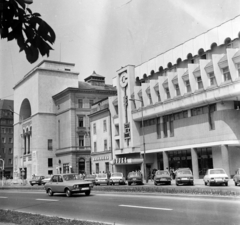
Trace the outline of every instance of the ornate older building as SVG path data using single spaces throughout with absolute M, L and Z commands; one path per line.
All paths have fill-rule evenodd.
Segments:
M 85 82 L 78 81 L 78 73 L 73 71 L 75 64 L 45 60 L 27 74 L 14 86 L 14 108 L 15 112 L 14 119 L 14 176 L 22 176 L 27 179 L 31 178 L 33 174 L 38 175 L 46 175 L 55 173 L 82 172 L 90 173 L 90 154 L 91 150 L 90 141 L 89 114 L 91 105 L 95 102 L 107 97 L 115 94 L 116 90 L 110 85 L 106 85 L 104 77 L 94 73 L 84 80 Z

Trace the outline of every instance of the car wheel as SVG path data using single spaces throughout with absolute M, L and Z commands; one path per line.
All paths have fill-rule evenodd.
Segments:
M 131 184 L 131 182 L 128 182 L 129 187 Z
M 89 190 L 85 192 L 85 195 L 88 196 L 90 195 L 91 191 Z
M 235 180 L 235 186 L 237 186 L 237 182 Z
M 157 186 L 158 185 L 155 181 L 154 184 L 155 185 Z
M 204 181 L 205 186 L 207 186 L 207 182 Z
M 228 182 L 227 183 L 226 181 L 225 186 L 228 186 Z
M 33 184 L 30 185 L 33 186 Z
M 47 192 L 49 196 L 53 196 L 54 193 L 53 193 L 51 189 L 47 189 L 49 190 Z
M 211 185 L 210 181 L 207 181 L 207 186 L 211 186 Z
M 71 197 L 72 194 L 70 190 L 68 189 L 66 189 L 65 193 L 67 197 Z
M 179 186 L 178 182 L 176 182 L 176 186 Z
M 193 186 L 194 186 L 194 183 L 190 184 Z
M 171 180 L 169 183 L 168 181 L 168 185 L 171 185 Z

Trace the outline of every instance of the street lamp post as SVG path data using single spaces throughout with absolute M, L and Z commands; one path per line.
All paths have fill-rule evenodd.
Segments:
M 4 165 L 4 160 L 2 159 L 0 159 L 1 160 L 3 164 L 2 171 L 2 187 L 3 185 L 3 177 Z
M 128 99 L 131 101 L 140 101 L 141 103 L 141 110 L 142 126 L 142 135 L 143 147 L 144 155 L 143 160 L 144 174 L 144 178 L 146 182 L 147 184 L 148 182 L 146 167 L 146 161 L 145 156 L 146 158 L 145 143 L 145 136 L 144 129 L 143 114 L 143 100 L 137 99 Z

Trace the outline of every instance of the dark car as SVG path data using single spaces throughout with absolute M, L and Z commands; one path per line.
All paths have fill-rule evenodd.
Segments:
M 93 184 L 91 182 L 85 181 L 81 178 L 83 177 L 78 174 L 70 173 L 72 174 L 63 174 L 53 175 L 50 180 L 50 181 L 45 184 L 45 188 L 46 192 L 49 196 L 51 196 L 55 193 L 65 193 L 67 197 L 70 197 L 72 194 L 77 193 L 86 193 L 84 194 L 88 196 L 90 195 Z
M 135 184 L 143 184 L 143 177 L 141 172 L 139 171 L 137 172 L 130 172 L 127 177 L 128 185 Z
M 233 180 L 235 184 L 236 187 L 239 183 L 240 185 L 240 168 L 238 168 L 238 171 L 237 169 L 235 176 L 234 174 Z
M 89 174 L 85 176 L 84 180 L 87 181 L 92 182 L 93 185 L 95 185 L 95 183 L 96 175 L 93 175 Z
M 191 170 L 187 168 L 182 168 L 184 169 L 179 169 L 175 171 L 176 177 L 175 176 L 176 184 L 177 186 L 181 184 L 184 185 L 184 184 L 187 185 L 192 185 L 192 186 L 194 185 L 194 181 L 192 172 Z
M 46 183 L 42 180 L 46 177 L 42 176 L 35 176 L 32 178 L 33 179 L 29 181 L 29 182 L 31 186 L 36 185 L 43 185 Z
M 160 170 L 156 171 L 154 179 L 154 183 L 155 185 L 162 184 L 166 184 L 171 185 L 171 180 L 170 173 L 168 171 L 164 170 Z

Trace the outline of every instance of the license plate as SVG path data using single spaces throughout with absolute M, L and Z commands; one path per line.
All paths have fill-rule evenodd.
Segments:
M 168 179 L 164 178 L 161 178 L 162 181 L 166 181 Z
M 82 188 L 81 190 L 89 190 L 89 187 L 84 187 L 86 188 Z
M 135 178 L 133 178 L 133 180 L 138 180 Z
M 114 182 L 118 182 L 118 180 L 113 180 Z
M 215 179 L 216 182 L 221 182 L 223 180 L 221 179 Z
M 182 178 L 182 180 L 188 180 L 188 178 Z

